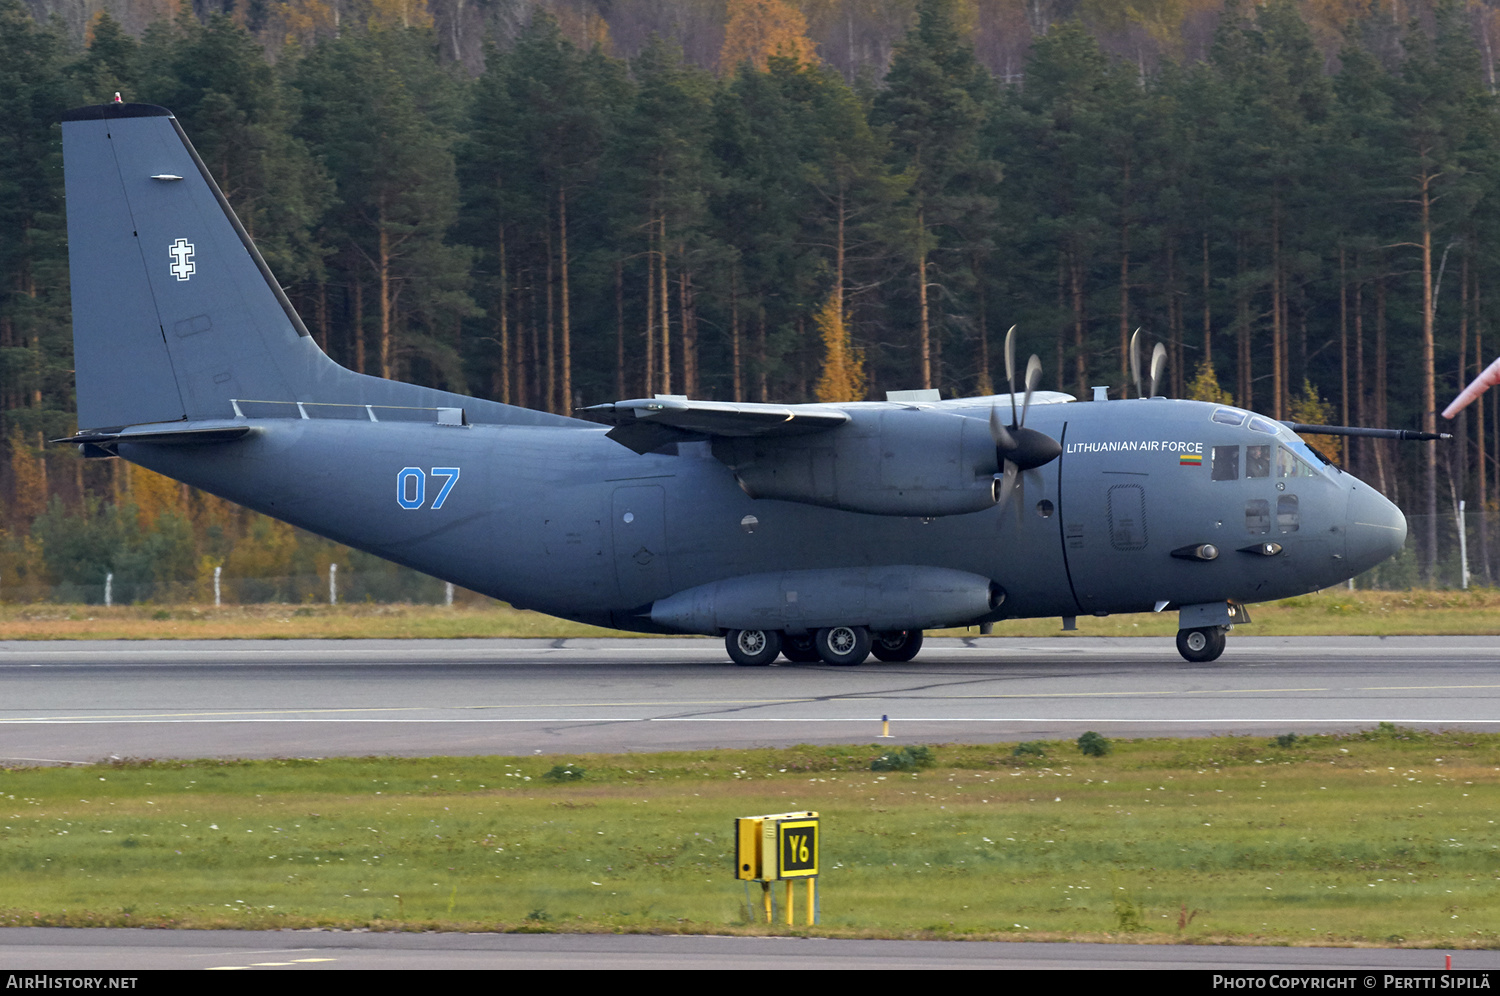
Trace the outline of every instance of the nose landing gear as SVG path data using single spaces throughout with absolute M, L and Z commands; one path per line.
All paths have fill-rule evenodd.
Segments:
M 1214 661 L 1222 655 L 1226 647 L 1228 626 L 1211 626 L 1199 628 L 1179 630 L 1176 639 L 1177 648 L 1182 657 L 1189 662 L 1201 663 Z

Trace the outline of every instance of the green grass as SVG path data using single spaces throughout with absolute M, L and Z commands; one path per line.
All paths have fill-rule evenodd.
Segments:
M 225 606 L 163 605 L 98 606 L 41 604 L 0 606 L 0 640 L 109 639 L 152 639 L 563 638 L 631 635 L 570 622 L 469 595 L 463 604 L 444 606 L 362 603 L 332 606 L 326 604 Z M 1254 636 L 1341 635 L 1500 635 L 1500 589 L 1385 591 L 1332 589 L 1250 607 L 1253 623 L 1237 632 Z M 994 638 L 1053 636 L 1174 636 L 1178 615 L 1171 611 L 1077 618 L 1077 631 L 1064 634 L 1057 618 L 1006 621 L 996 624 Z M 976 636 L 977 629 L 953 629 L 931 634 Z
M 859 937 L 945 937 L 1500 947 L 1499 735 L 1425 733 L 1388 728 L 1361 734 L 1306 737 L 1117 741 L 1107 757 L 1085 757 L 1072 742 L 1034 742 L 1018 757 L 1010 745 L 934 746 L 932 768 L 874 773 L 869 764 L 890 748 L 875 745 L 608 756 L 121 763 L 80 768 L 20 768 L 0 771 L 0 925 L 24 924 L 785 933 Z M 824 819 L 820 926 L 770 927 L 755 922 L 731 870 L 734 817 L 813 809 Z M 580 779 L 543 780 L 561 762 L 584 770 Z

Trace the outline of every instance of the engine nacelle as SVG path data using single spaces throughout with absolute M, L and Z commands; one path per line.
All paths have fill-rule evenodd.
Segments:
M 904 409 L 855 410 L 849 423 L 837 429 L 797 438 L 718 437 L 713 440 L 713 454 L 734 472 L 742 489 L 752 497 L 792 501 L 870 514 L 931 517 L 970 513 L 992 507 L 998 501 L 996 450 L 986 422 L 949 413 Z
M 892 566 L 778 572 L 742 576 L 695 587 L 652 603 L 649 618 L 658 625 L 685 632 L 715 635 L 733 629 L 781 630 L 798 635 L 836 625 L 861 625 L 875 631 L 936 628 L 970 624 L 990 616 L 1004 600 L 1004 591 L 988 578 L 952 569 L 923 566 L 896 565 Z

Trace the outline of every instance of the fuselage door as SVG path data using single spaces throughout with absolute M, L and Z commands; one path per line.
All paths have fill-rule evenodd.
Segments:
M 617 487 L 613 492 L 612 509 L 612 532 L 615 569 L 622 599 L 625 604 L 640 605 L 672 593 L 668 556 L 663 488 L 655 485 Z

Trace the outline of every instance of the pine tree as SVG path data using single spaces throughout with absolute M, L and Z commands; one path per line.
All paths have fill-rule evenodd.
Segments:
M 917 23 L 900 45 L 872 112 L 874 122 L 888 127 L 894 163 L 910 176 L 907 247 L 915 271 L 917 344 L 916 349 L 921 387 L 930 388 L 942 382 L 943 323 L 931 291 L 963 278 L 961 273 L 987 228 L 986 219 L 995 210 L 991 193 L 999 167 L 983 154 L 976 140 L 993 98 L 993 82 L 976 60 L 968 39 L 961 28 L 955 0 L 920 0 Z

